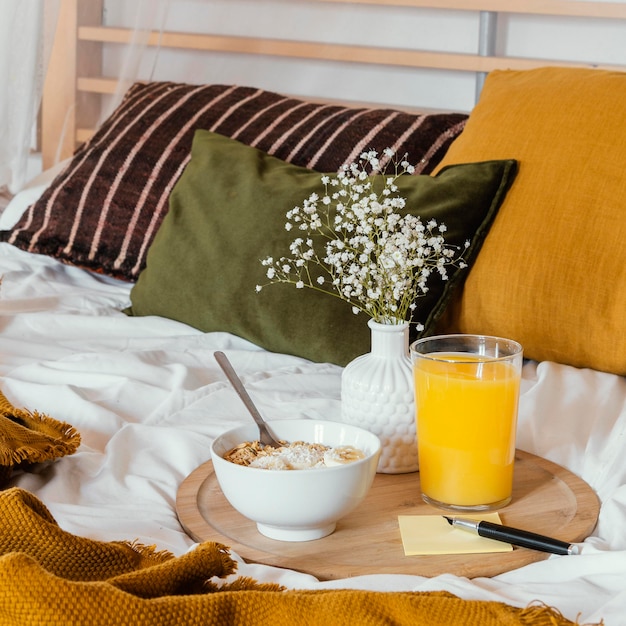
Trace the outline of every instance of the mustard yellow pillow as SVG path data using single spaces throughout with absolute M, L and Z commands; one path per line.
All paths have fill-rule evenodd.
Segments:
M 519 160 L 519 171 L 515 183 L 507 195 L 465 283 L 464 290 L 448 315 L 441 330 L 504 335 L 522 343 L 527 357 L 537 360 L 549 360 L 626 375 L 626 73 L 596 70 L 547 67 L 528 71 L 494 71 L 487 77 L 481 97 L 460 137 L 454 142 L 439 167 L 457 163 L 509 158 Z

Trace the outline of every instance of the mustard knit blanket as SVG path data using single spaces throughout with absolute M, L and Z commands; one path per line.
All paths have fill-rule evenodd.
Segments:
M 76 536 L 61 529 L 43 503 L 28 491 L 12 488 L 0 493 L 0 626 L 133 625 L 177 626 L 211 624 L 226 626 L 232 624 L 286 626 L 373 626 L 384 625 L 439 626 L 455 624 L 484 626 L 531 625 L 559 626 L 573 624 L 557 611 L 543 605 L 517 608 L 502 603 L 463 600 L 444 592 L 381 592 L 346 590 L 323 590 L 307 591 L 285 590 L 274 584 L 261 584 L 241 576 L 226 584 L 221 580 L 235 572 L 236 566 L 224 545 L 208 542 L 180 557 L 129 542 L 102 542 Z

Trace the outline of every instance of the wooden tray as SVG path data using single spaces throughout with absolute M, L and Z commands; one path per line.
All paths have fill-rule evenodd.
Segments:
M 256 562 L 305 572 L 324 580 L 371 574 L 410 574 L 430 577 L 446 573 L 468 577 L 493 576 L 545 558 L 548 554 L 522 548 L 505 553 L 450 555 L 404 556 L 397 515 L 437 514 L 442 512 L 423 502 L 420 494 L 419 473 L 401 474 L 377 474 L 368 496 L 353 512 L 339 521 L 333 534 L 315 541 L 292 543 L 269 539 L 258 532 L 255 524 L 236 512 L 223 496 L 214 473 L 212 463 L 208 461 L 199 467 L 184 480 L 178 491 L 176 505 L 178 517 L 185 531 L 196 541 L 216 541 L 229 546 L 248 562 Z M 585 482 L 561 466 L 526 452 L 517 450 L 512 503 L 499 511 L 503 523 L 571 542 L 581 541 L 590 534 L 595 526 L 599 511 L 599 499 Z

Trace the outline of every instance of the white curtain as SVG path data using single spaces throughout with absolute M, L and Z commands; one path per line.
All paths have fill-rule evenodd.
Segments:
M 17 192 L 27 180 L 29 155 L 36 142 L 36 121 L 42 93 L 46 66 L 53 38 L 54 19 L 44 19 L 44 2 L 48 18 L 56 16 L 58 8 L 58 0 L 0 0 L 0 97 L 0 188 L 7 187 L 11 193 Z
M 150 31 L 163 32 L 172 6 L 177 0 L 135 0 L 131 2 L 124 0 L 106 0 L 105 23 L 133 28 L 133 34 L 129 45 L 116 45 L 113 51 L 105 52 L 103 63 L 103 73 L 110 77 L 116 77 L 118 81 L 115 93 L 102 108 L 100 121 L 107 117 L 119 104 L 127 89 L 137 80 L 150 81 L 154 79 L 155 68 L 159 59 L 160 46 L 150 47 L 148 41 Z

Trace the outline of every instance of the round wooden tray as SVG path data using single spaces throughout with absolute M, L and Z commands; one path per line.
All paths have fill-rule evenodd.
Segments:
M 223 496 L 214 473 L 212 463 L 208 461 L 200 466 L 185 479 L 179 488 L 176 505 L 178 517 L 185 531 L 196 541 L 216 541 L 229 546 L 247 561 L 298 570 L 324 580 L 371 574 L 411 574 L 431 577 L 445 573 L 468 577 L 493 576 L 548 557 L 546 553 L 520 548 L 504 553 L 450 555 L 404 556 L 397 515 L 432 515 L 442 512 L 423 502 L 420 494 L 419 473 L 401 474 L 377 474 L 368 496 L 353 512 L 339 521 L 333 534 L 315 541 L 292 543 L 269 539 L 258 532 L 255 524 L 236 512 Z M 512 503 L 499 511 L 503 523 L 571 542 L 581 541 L 591 533 L 596 523 L 599 511 L 599 500 L 589 485 L 561 466 L 526 452 L 517 450 Z

